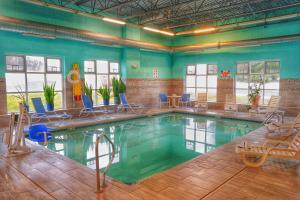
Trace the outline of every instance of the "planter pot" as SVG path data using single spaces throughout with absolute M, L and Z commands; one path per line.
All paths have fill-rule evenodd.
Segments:
M 105 105 L 105 106 L 109 105 L 109 99 L 104 99 L 103 101 L 103 105 Z
M 120 98 L 118 97 L 114 97 L 114 103 L 115 105 L 119 105 L 120 103 Z
M 47 111 L 54 111 L 54 104 L 47 103 L 47 105 L 46 103 Z
M 260 101 L 261 96 L 257 96 L 254 98 L 253 99 L 251 103 L 252 103 L 252 109 L 257 109 L 258 106 Z

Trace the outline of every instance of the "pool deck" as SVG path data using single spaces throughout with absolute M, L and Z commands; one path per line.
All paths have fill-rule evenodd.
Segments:
M 251 200 L 300 200 L 300 169 L 297 161 L 283 160 L 269 160 L 262 168 L 248 168 L 239 160 L 239 156 L 234 151 L 235 145 L 244 140 L 261 143 L 266 140 L 265 134 L 267 130 L 263 127 L 236 140 L 222 146 L 208 153 L 144 180 L 139 183 L 132 185 L 126 185 L 110 179 L 107 180 L 107 186 L 102 194 L 95 194 L 96 186 L 95 171 L 77 163 L 65 157 L 49 151 L 41 146 L 33 144 L 28 145 L 35 150 L 33 153 L 16 157 L 8 158 L 4 156 L 6 150 L 2 143 L 0 143 L 0 199 L 24 199 L 28 200 L 33 199 L 70 199 L 74 200 L 79 199 L 130 200 L 193 200 L 201 199 L 208 200 Z M 91 124 L 136 117 L 138 115 L 132 114 L 114 114 L 108 119 L 104 117 L 89 118 L 82 120 L 76 119 L 64 122 L 61 126 L 70 127 L 75 124 L 87 122 Z M 233 118 L 261 120 L 263 116 L 252 115 L 245 113 L 225 113 L 221 111 L 210 111 L 202 114 L 218 116 L 224 116 Z M 185 109 L 169 110 L 151 109 L 147 111 L 146 116 L 156 114 L 163 112 L 175 111 L 194 112 L 191 110 Z

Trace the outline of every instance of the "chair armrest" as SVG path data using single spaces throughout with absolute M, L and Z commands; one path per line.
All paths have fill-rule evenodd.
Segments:
M 290 142 L 286 141 L 278 140 L 274 140 L 270 139 L 266 141 L 263 145 L 263 146 L 267 146 L 267 144 L 283 144 L 290 145 Z

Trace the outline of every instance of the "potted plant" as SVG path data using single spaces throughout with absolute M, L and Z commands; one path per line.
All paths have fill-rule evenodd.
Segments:
M 261 87 L 263 84 L 263 82 L 261 78 L 258 82 L 255 82 L 253 86 L 249 86 L 249 92 L 248 99 L 251 104 L 252 108 L 252 109 L 256 109 L 258 107 L 261 96 L 260 95 Z
M 87 81 L 86 83 L 85 81 L 84 89 L 84 93 L 85 95 L 90 97 L 91 101 L 93 102 L 92 96 L 92 92 L 93 90 L 91 85 L 88 85 Z
M 54 99 L 57 93 L 55 93 L 55 83 L 49 85 L 48 84 L 44 84 L 43 87 L 43 91 L 46 102 L 47 110 L 49 111 L 53 111 L 54 109 Z
M 112 83 L 112 89 L 114 100 L 114 104 L 118 105 L 119 103 L 120 105 L 119 90 L 119 84 L 120 84 L 118 79 L 114 77 L 113 76 Z
M 13 96 L 18 100 L 19 100 L 20 103 L 23 104 L 27 112 L 29 112 L 29 106 L 26 101 L 26 97 L 25 94 L 22 90 L 21 86 L 17 86 L 16 89 L 18 94 Z
M 126 86 L 122 79 L 119 79 L 119 93 L 125 93 L 126 91 Z
M 98 90 L 98 94 L 102 96 L 103 100 L 103 104 L 105 105 L 109 105 L 109 102 L 111 90 L 106 86 L 102 86 L 104 87 L 100 87 Z

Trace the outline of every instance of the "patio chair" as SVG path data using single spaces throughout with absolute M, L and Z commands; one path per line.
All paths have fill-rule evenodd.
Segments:
M 197 98 L 197 100 L 194 107 L 195 107 L 196 111 L 199 111 L 203 109 L 203 110 L 207 110 L 208 109 L 207 94 L 208 93 L 198 93 Z
M 184 93 L 179 99 L 179 100 L 178 104 L 184 106 L 185 105 L 186 106 L 190 105 L 191 107 L 190 94 L 186 93 Z
M 85 117 L 91 114 L 94 116 L 96 116 L 96 114 L 104 114 L 113 113 L 113 111 L 111 110 L 95 110 L 93 106 L 93 103 L 90 97 L 86 95 L 82 95 L 82 99 L 83 107 L 81 110 L 79 115 L 80 117 L 85 114 Z
M 37 121 L 40 121 L 42 119 L 48 119 L 46 120 L 51 121 L 51 119 L 62 119 L 60 120 L 71 119 L 72 117 L 72 116 L 66 113 L 62 114 L 57 114 L 55 111 L 47 112 L 46 111 L 43 104 L 41 99 L 40 97 L 36 97 L 31 99 L 32 101 L 35 112 L 35 113 L 31 115 L 31 119 L 33 122 L 33 119 L 37 119 Z
M 241 145 L 236 146 L 236 152 L 240 154 L 242 160 L 246 166 L 253 167 L 258 167 L 263 165 L 268 158 L 284 158 L 289 159 L 300 160 L 299 151 L 300 153 L 300 132 L 298 132 L 291 142 L 284 141 L 278 140 L 267 140 L 264 144 L 260 146 L 250 145 L 245 142 Z M 282 146 L 284 145 L 285 147 Z
M 263 122 L 263 124 L 266 124 L 272 122 L 272 119 L 276 118 L 278 122 L 279 121 L 283 122 L 284 112 L 285 111 L 282 111 L 278 110 L 281 97 L 280 96 L 276 96 L 272 95 L 267 105 L 265 106 L 259 106 L 257 112 L 260 114 L 265 114 L 265 119 Z
M 238 112 L 238 104 L 236 104 L 236 99 L 234 95 L 230 94 L 226 94 L 224 107 L 224 111 L 233 111 Z
M 170 100 L 165 93 L 159 93 L 159 106 L 161 109 L 162 105 L 167 105 L 170 109 L 170 104 L 171 106 L 170 101 Z
M 120 103 L 122 103 L 118 106 L 118 110 L 129 110 L 133 112 L 134 113 L 142 113 L 144 109 L 144 106 L 139 104 L 129 104 L 126 97 L 125 93 L 120 93 L 119 95 L 120 99 Z M 139 111 L 141 112 L 136 112 Z
M 258 113 L 264 114 L 276 111 L 277 110 L 278 110 L 279 105 L 281 97 L 279 96 L 275 96 L 273 94 L 268 102 L 268 104 L 264 106 L 259 106 L 258 109 Z
M 273 122 L 266 124 L 265 125 L 268 130 L 268 134 L 275 132 L 276 132 L 281 136 L 287 136 L 291 135 L 294 131 L 296 129 L 300 129 L 300 112 L 291 123 L 275 123 Z

